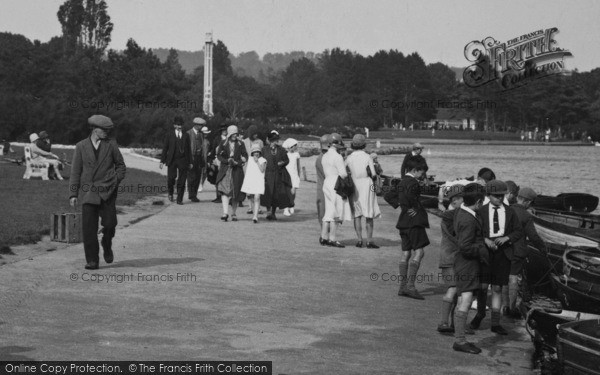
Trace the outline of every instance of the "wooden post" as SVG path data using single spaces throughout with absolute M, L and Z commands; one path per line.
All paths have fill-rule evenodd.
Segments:
M 307 179 L 306 168 L 303 166 L 301 167 L 302 171 L 303 181 L 307 181 Z

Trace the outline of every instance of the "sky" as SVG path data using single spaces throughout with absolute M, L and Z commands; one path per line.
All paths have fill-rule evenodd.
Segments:
M 110 48 L 124 50 L 127 39 L 132 38 L 141 46 L 147 48 L 173 48 L 189 51 L 202 50 L 206 33 L 212 31 L 215 40 L 222 40 L 233 55 L 254 50 L 261 56 L 269 52 L 311 51 L 317 52 L 338 47 L 368 56 L 380 50 L 396 49 L 406 54 L 418 52 L 426 63 L 441 62 L 450 66 L 462 67 L 470 64 L 464 57 L 464 48 L 470 41 L 483 39 L 490 36 L 503 42 L 540 29 L 556 27 L 560 30 L 555 39 L 558 47 L 571 51 L 574 57 L 566 59 L 566 68 L 589 71 L 600 66 L 600 50 L 597 46 L 600 35 L 600 1 L 588 0 L 571 1 L 557 0 L 454 1 L 448 0 L 415 1 L 397 0 L 250 0 L 107 0 L 109 14 L 114 24 Z M 44 42 L 62 33 L 55 13 L 64 0 L 0 0 L 0 30 L 23 35 L 30 39 Z

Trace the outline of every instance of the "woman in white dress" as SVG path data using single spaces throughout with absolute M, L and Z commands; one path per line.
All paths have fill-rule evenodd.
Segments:
M 247 167 L 246 172 L 242 186 L 241 191 L 249 195 L 253 195 L 253 222 L 258 224 L 258 217 L 260 206 L 260 196 L 264 194 L 265 186 L 265 173 L 267 160 L 262 157 L 262 148 L 260 143 L 256 142 L 251 145 L 250 157 L 247 163 Z
M 334 132 L 331 136 L 332 142 L 328 151 L 322 156 L 322 164 L 325 177 L 323 185 L 323 191 L 325 199 L 325 210 L 320 241 L 321 245 L 344 248 L 345 246 L 336 240 L 337 222 L 347 221 L 351 220 L 351 216 L 350 207 L 348 199 L 344 199 L 335 191 L 335 187 L 338 177 L 346 178 L 347 174 L 343 158 L 338 151 L 344 148 L 341 136 Z
M 362 217 L 364 216 L 366 220 L 366 229 L 367 235 L 366 248 L 379 248 L 372 240 L 373 236 L 374 218 L 380 217 L 381 213 L 379 207 L 372 177 L 376 176 L 376 172 L 372 158 L 364 150 L 366 146 L 366 137 L 361 134 L 356 134 L 353 138 L 351 146 L 354 151 L 346 160 L 346 164 L 349 170 L 355 186 L 355 192 L 352 197 L 354 210 L 353 212 L 354 220 L 354 226 L 358 239 L 356 247 L 363 247 L 362 226 Z
M 295 204 L 295 198 L 296 192 L 299 187 L 300 183 L 300 155 L 298 152 L 298 141 L 292 138 L 287 138 L 284 142 L 282 146 L 287 152 L 289 163 L 285 166 L 290 176 L 292 184 L 291 195 L 292 193 L 292 199 Z M 294 212 L 294 206 L 284 209 L 284 216 L 291 216 Z

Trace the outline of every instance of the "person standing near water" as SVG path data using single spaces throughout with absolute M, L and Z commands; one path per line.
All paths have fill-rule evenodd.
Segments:
M 376 195 L 373 178 L 376 176 L 376 170 L 372 159 L 364 150 L 366 146 L 366 137 L 361 134 L 356 134 L 352 139 L 351 148 L 355 151 L 346 158 L 346 164 L 348 168 L 355 187 L 355 191 L 352 197 L 353 205 L 354 226 L 358 240 L 356 247 L 363 247 L 362 226 L 362 217 L 365 217 L 367 237 L 366 247 L 375 249 L 380 248 L 373 241 L 374 218 L 378 218 L 381 214 Z
M 348 199 L 344 199 L 336 192 L 335 187 L 339 177 L 343 178 L 347 177 L 347 173 L 341 151 L 344 147 L 342 137 L 334 132 L 331 136 L 331 145 L 329 149 L 322 159 L 322 162 L 325 178 L 323 185 L 323 189 L 325 200 L 325 211 L 321 233 L 319 241 L 321 245 L 343 248 L 345 246 L 336 240 L 337 225 L 341 222 L 351 220 L 351 212 Z

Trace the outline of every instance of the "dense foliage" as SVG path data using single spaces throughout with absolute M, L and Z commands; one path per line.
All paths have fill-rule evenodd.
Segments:
M 240 56 L 250 68 L 233 67 L 228 49 L 221 40 L 214 45 L 214 117 L 208 123 L 213 130 L 223 123 L 237 123 L 244 127 L 254 123 L 266 129 L 277 124 L 301 123 L 306 126 L 293 128 L 299 132 L 323 133 L 327 131 L 368 127 L 374 129 L 401 124 L 419 126 L 436 118 L 442 108 L 452 116 L 474 118 L 480 130 L 503 131 L 558 129 L 569 138 L 586 132 L 596 139 L 600 138 L 597 124 L 600 120 L 600 69 L 540 79 L 519 89 L 503 92 L 494 84 L 472 89 L 457 81 L 455 72 L 441 62 L 427 65 L 417 53 L 406 55 L 396 50 L 380 51 L 369 57 L 337 48 L 314 55 L 298 54 L 285 69 L 265 72 L 255 64 L 258 55 L 250 53 Z M 189 125 L 193 117 L 202 115 L 203 66 L 188 74 L 182 67 L 174 49 L 161 61 L 153 51 L 143 48 L 130 38 L 124 51 L 104 50 L 110 39 L 112 24 L 103 0 L 67 0 L 57 13 L 64 34 L 45 43 L 28 40 L 25 36 L 0 32 L 0 137 L 12 140 L 25 140 L 30 132 L 45 130 L 50 133 L 54 142 L 74 143 L 89 133 L 86 120 L 91 114 L 102 113 L 111 117 L 118 126 L 117 139 L 121 145 L 160 145 L 165 131 L 176 114 L 183 115 Z M 269 55 L 272 64 L 277 66 L 277 55 Z

